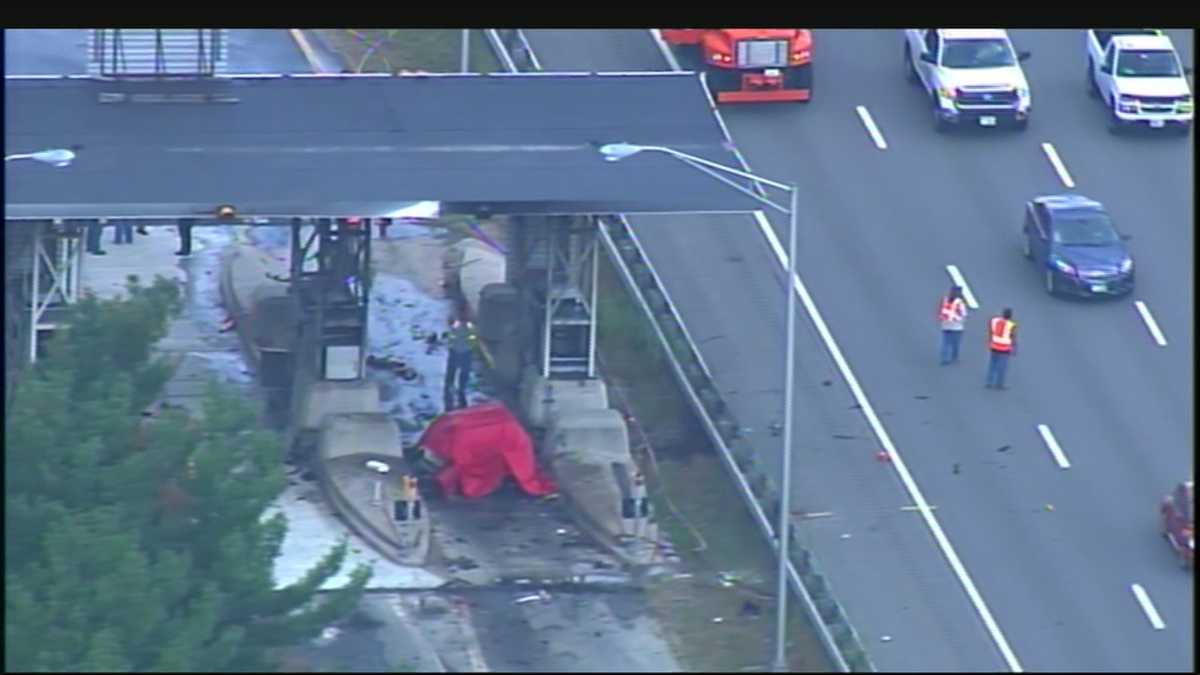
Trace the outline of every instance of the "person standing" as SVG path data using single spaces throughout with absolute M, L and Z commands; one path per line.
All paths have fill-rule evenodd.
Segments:
M 444 401 L 446 410 L 454 409 L 454 403 L 456 398 L 458 408 L 466 407 L 466 390 L 471 374 L 474 347 L 477 337 L 472 323 L 456 318 L 451 321 L 448 336 L 448 363 L 444 386 Z M 454 386 L 457 378 L 457 387 Z
M 191 231 L 194 224 L 194 219 L 186 218 L 178 220 L 177 226 L 180 240 L 180 248 L 175 254 L 179 256 L 190 256 L 192 240 L 191 237 Z
M 943 298 L 939 310 L 939 319 L 942 331 L 940 364 L 944 366 L 957 361 L 967 313 L 967 307 L 962 295 L 962 290 L 960 286 L 955 285 L 950 288 L 948 295 Z
M 1011 308 L 1005 308 L 1000 316 L 993 317 L 989 323 L 988 344 L 990 352 L 990 358 L 985 388 L 1005 389 L 1004 380 L 1009 359 L 1015 354 L 1016 342 L 1016 322 L 1012 320 L 1013 312 Z
M 105 224 L 99 220 L 91 220 L 86 227 L 86 236 L 85 247 L 87 252 L 94 255 L 106 255 L 106 251 L 101 249 L 102 232 Z
M 133 224 L 127 221 L 118 221 L 115 226 L 114 244 L 131 244 L 133 237 Z

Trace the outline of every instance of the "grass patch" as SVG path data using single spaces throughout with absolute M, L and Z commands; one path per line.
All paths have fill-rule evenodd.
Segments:
M 332 49 L 341 55 L 347 67 L 354 72 L 398 72 L 402 70 L 419 70 L 438 73 L 460 72 L 461 29 L 322 29 L 318 31 Z M 470 30 L 471 39 L 469 59 L 471 72 L 479 73 L 498 72 L 502 70 L 481 29 Z
M 598 342 L 610 391 L 617 390 L 612 400 L 619 403 L 622 397 L 644 426 L 657 463 L 645 453 L 635 453 L 645 471 L 661 530 L 674 544 L 692 578 L 666 579 L 650 587 L 649 601 L 666 630 L 682 666 L 692 671 L 731 672 L 766 669 L 773 655 L 775 559 L 678 386 L 650 323 L 623 287 L 610 260 L 602 256 L 600 267 Z M 795 672 L 827 672 L 832 669 L 822 647 L 803 610 L 793 598 L 789 604 L 789 667 Z M 739 581 L 728 587 L 717 580 L 720 573 L 732 574 Z M 642 439 L 635 433 L 631 442 L 637 447 Z

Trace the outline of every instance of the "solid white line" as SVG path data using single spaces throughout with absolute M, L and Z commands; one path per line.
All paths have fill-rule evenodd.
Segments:
M 678 71 L 683 70 L 677 60 L 670 48 L 662 37 L 660 29 L 654 28 L 650 28 L 649 32 L 666 60 L 673 70 Z
M 1138 602 L 1155 630 L 1161 630 L 1165 629 L 1165 625 L 1146 592 L 1141 585 L 1135 583 L 1130 586 Z
M 976 310 L 979 306 L 964 277 L 959 270 L 956 265 L 947 265 L 946 269 L 955 284 L 961 287 L 963 291 L 964 298 L 967 304 L 972 310 Z
M 1037 428 L 1059 467 L 1063 469 L 1067 469 L 1071 466 L 1069 462 L 1048 426 L 1044 424 L 1039 424 Z
M 887 150 L 887 144 L 869 112 L 865 106 L 860 105 L 855 108 L 859 116 L 878 149 L 883 150 Z
M 1043 142 L 1042 148 L 1064 185 L 1069 188 L 1074 188 L 1075 184 L 1062 160 L 1053 145 L 1048 142 Z
M 1154 319 L 1145 303 L 1141 301 L 1135 301 L 1135 305 L 1152 336 L 1159 346 L 1166 346 L 1167 342 L 1155 319 Z
M 933 537 L 984 623 L 987 630 L 1012 672 L 1024 672 L 1022 667 L 970 576 L 910 473 L 859 384 L 798 273 L 793 280 L 793 285 L 830 354 L 883 448 L 887 451 L 895 468 Z M 786 269 L 788 265 L 787 256 L 772 227 L 762 211 L 756 211 L 754 215 L 760 228 L 781 265 Z

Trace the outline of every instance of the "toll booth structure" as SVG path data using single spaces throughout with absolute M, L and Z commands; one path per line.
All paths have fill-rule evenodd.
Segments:
M 92 35 L 93 72 L 83 76 L 6 76 L 6 146 L 16 153 L 36 152 L 49 143 L 74 148 L 76 159 L 64 168 L 28 161 L 6 165 L 6 228 L 29 230 L 30 247 L 20 255 L 30 290 L 26 308 L 32 326 L 52 324 L 54 308 L 72 303 L 80 294 L 82 234 L 89 223 L 123 221 L 164 224 L 188 219 L 198 226 L 243 223 L 291 227 L 290 289 L 300 322 L 296 338 L 318 379 L 349 380 L 363 378 L 368 338 L 371 232 L 376 221 L 402 217 L 415 202 L 438 202 L 443 215 L 510 217 L 516 242 L 508 267 L 526 304 L 528 360 L 545 380 L 596 378 L 597 216 L 616 214 L 749 213 L 758 203 L 736 191 L 714 189 L 712 178 L 670 157 L 648 154 L 617 163 L 605 161 L 597 148 L 607 142 L 630 142 L 667 146 L 730 165 L 737 161 L 714 117 L 701 78 L 689 73 L 594 74 L 223 74 L 228 57 L 224 34 L 196 29 L 153 29 L 140 44 L 124 29 Z M 31 331 L 28 355 L 36 357 L 37 330 Z
M 521 294 L 529 322 L 527 333 L 535 339 L 527 340 L 526 362 L 534 364 L 542 377 L 548 380 L 590 379 L 596 377 L 596 340 L 598 256 L 598 223 L 593 216 L 562 216 L 540 217 L 527 216 L 514 218 L 513 236 L 514 245 L 509 264 L 510 278 Z

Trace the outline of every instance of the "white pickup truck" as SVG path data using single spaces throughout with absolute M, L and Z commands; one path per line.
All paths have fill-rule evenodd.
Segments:
M 1185 133 L 1191 128 L 1193 117 L 1193 100 L 1186 76 L 1192 69 L 1183 67 L 1169 37 L 1154 29 L 1107 30 L 1091 29 L 1087 31 L 1088 86 L 1093 96 L 1101 98 L 1109 110 L 1109 129 L 1115 132 L 1127 126 L 1142 125 L 1154 128 L 1173 127 Z
M 940 132 L 957 125 L 972 125 L 992 127 L 1002 123 L 1023 129 L 1027 126 L 1031 105 L 1030 89 L 1019 62 L 1029 57 L 1029 52 L 1016 53 L 1006 31 L 1002 29 L 906 29 L 904 50 L 905 70 L 910 81 L 922 84 L 930 99 L 935 127 Z

